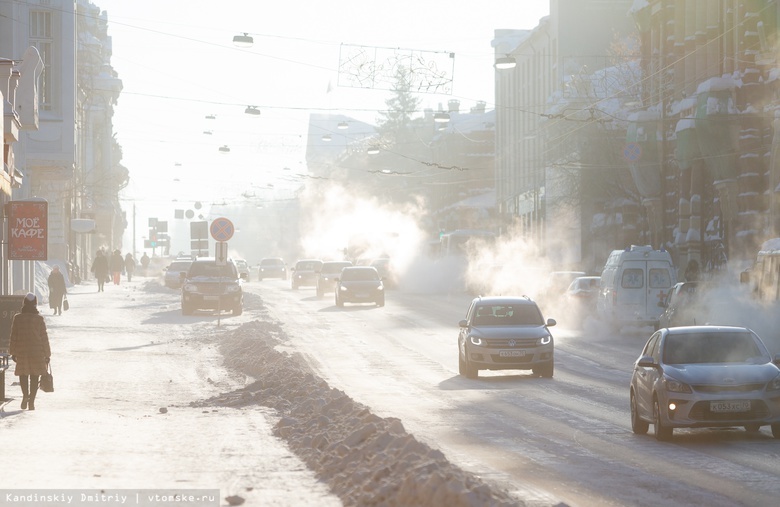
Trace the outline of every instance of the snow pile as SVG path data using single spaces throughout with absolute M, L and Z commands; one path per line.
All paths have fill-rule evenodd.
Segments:
M 365 406 L 354 401 L 343 392 L 329 387 L 325 381 L 315 375 L 300 355 L 276 350 L 283 348 L 286 335 L 280 326 L 269 322 L 254 321 L 218 337 L 226 365 L 257 380 L 243 388 L 193 405 L 239 407 L 257 404 L 276 409 L 280 418 L 274 429 L 275 435 L 287 441 L 288 445 L 347 506 L 387 506 L 446 505 L 450 507 L 519 505 L 508 494 L 490 487 L 475 476 L 452 465 L 441 452 L 422 443 L 406 432 L 400 420 L 376 416 Z

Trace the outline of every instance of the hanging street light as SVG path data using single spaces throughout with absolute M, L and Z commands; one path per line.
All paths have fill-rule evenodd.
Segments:
M 233 38 L 233 42 L 235 46 L 244 48 L 253 46 L 253 37 L 249 36 L 248 33 L 244 32 L 243 35 L 235 35 Z
M 516 67 L 516 61 L 514 57 L 506 55 L 506 56 L 497 58 L 494 65 L 496 69 L 501 70 L 511 69 Z

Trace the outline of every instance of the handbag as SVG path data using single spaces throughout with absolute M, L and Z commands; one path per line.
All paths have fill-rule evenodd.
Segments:
M 47 364 L 47 372 L 40 376 L 39 387 L 41 391 L 46 392 L 54 392 L 53 377 L 50 364 Z
M 63 298 L 63 302 L 62 306 L 64 311 L 67 311 L 69 308 L 69 303 L 66 295 Z

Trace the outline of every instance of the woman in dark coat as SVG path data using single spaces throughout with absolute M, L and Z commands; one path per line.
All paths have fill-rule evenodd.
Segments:
M 46 373 L 51 353 L 47 331 L 44 319 L 37 310 L 37 297 L 32 293 L 28 293 L 24 298 L 21 312 L 15 315 L 12 319 L 9 351 L 13 361 L 15 361 L 15 375 L 19 376 L 23 397 L 21 404 L 22 409 L 35 410 L 34 403 L 38 388 L 39 376 Z
M 133 273 L 134 273 L 136 263 L 131 253 L 127 253 L 124 260 L 125 266 L 125 270 L 127 277 L 127 281 L 131 283 Z
M 55 315 L 61 315 L 62 313 L 63 298 L 67 292 L 64 276 L 60 271 L 59 266 L 55 265 L 52 270 L 48 278 L 49 296 L 49 307 L 53 309 Z
M 91 269 L 97 280 L 98 286 L 98 291 L 104 291 L 104 285 L 109 273 L 109 268 L 107 256 L 104 255 L 102 250 L 98 250 L 92 265 Z

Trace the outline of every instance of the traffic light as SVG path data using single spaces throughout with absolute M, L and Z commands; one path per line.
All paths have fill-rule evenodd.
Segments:
M 150 244 L 152 248 L 155 248 L 157 246 L 158 242 L 157 234 L 156 232 L 152 232 L 150 238 Z

